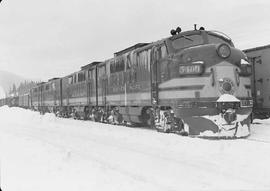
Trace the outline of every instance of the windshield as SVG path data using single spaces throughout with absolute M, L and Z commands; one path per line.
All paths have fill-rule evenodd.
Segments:
M 172 43 L 173 48 L 178 49 L 182 49 L 184 48 L 198 45 L 203 44 L 203 39 L 201 35 L 183 35 L 178 38 L 173 40 Z

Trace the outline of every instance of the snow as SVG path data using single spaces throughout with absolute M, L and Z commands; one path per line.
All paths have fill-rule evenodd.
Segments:
M 214 133 L 213 131 L 209 130 L 202 132 L 201 132 L 199 136 L 202 137 L 213 137 L 211 138 L 217 137 L 221 137 L 219 138 L 226 137 L 235 137 L 239 138 L 242 137 L 246 137 L 250 135 L 249 127 L 245 124 L 242 125 L 241 122 L 248 118 L 248 115 L 245 115 L 237 114 L 236 120 L 231 124 L 227 124 L 226 120 L 222 117 L 222 114 L 217 114 L 219 115 L 209 115 L 201 116 L 211 121 L 217 125 L 219 129 L 219 132 Z M 237 125 L 237 129 L 236 127 Z
M 242 66 L 243 65 L 249 65 L 251 64 L 247 61 L 243 59 L 242 58 L 240 62 Z
M 221 95 L 217 101 L 218 102 L 239 102 L 241 101 L 234 96 L 229 94 L 224 94 L 222 95 Z
M 133 128 L 68 119 L 57 118 L 51 114 L 40 115 L 39 113 L 19 108 L 9 108 L 5 106 L 0 108 L 0 124 L 1 188 L 5 191 L 45 191 L 49 190 L 82 191 L 86 190 L 109 191 L 133 191 L 201 190 L 269 190 L 270 186 L 270 127 L 270 120 L 256 120 L 252 127 L 251 136 L 246 139 L 224 140 L 209 140 L 179 136 L 174 134 L 167 134 L 145 129 Z

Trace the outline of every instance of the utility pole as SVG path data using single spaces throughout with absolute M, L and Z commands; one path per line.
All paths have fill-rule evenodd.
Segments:
M 0 191 L 2 191 L 2 189 L 1 189 L 1 166 L 0 166 Z M 0 0 L 0 4 L 2 2 L 2 0 Z M 1 164 L 0 164 L 1 165 Z
M 2 189 L 1 189 L 1 166 L 0 166 L 0 191 L 2 191 Z M 2 0 L 0 0 L 0 4 L 2 2 Z M 0 164 L 1 165 L 1 164 Z

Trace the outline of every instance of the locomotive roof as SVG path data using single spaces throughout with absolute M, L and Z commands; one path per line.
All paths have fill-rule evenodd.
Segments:
M 128 52 L 133 50 L 138 49 L 138 51 L 139 51 L 145 48 L 145 47 L 149 47 L 146 45 L 152 46 L 150 45 L 156 44 L 162 42 L 167 39 L 173 40 L 178 38 L 184 35 L 196 34 L 200 34 L 204 32 L 209 33 L 207 34 L 212 34 L 217 35 L 224 38 L 225 39 L 229 41 L 231 41 L 231 39 L 225 34 L 218 31 L 214 31 L 200 30 L 190 30 L 188 31 L 184 31 L 179 33 L 175 35 L 170 36 L 166 38 L 159 40 L 155 42 L 149 43 L 138 43 L 134 45 L 122 50 L 115 53 L 114 54 L 115 57 L 120 56 Z
M 183 35 L 196 34 L 201 34 L 202 31 L 206 31 L 204 30 L 190 30 L 188 31 L 184 31 L 179 33 L 175 35 L 170 36 L 170 37 L 168 38 L 172 40 L 177 38 Z
M 47 82 L 40 82 L 35 85 L 39 86 L 45 84 Z
M 115 55 L 113 56 L 119 56 L 135 49 L 148 45 L 150 43 L 138 43 L 125 49 L 117 52 L 113 54 Z
M 152 45 L 157 44 L 164 41 L 164 40 L 168 39 L 172 40 L 177 38 L 183 35 L 197 34 L 201 34 L 204 31 L 215 34 L 215 31 L 211 32 L 213 31 L 199 30 L 188 30 L 190 31 L 186 31 L 180 32 L 180 33 L 163 39 L 150 43 L 138 43 L 134 45 L 122 50 L 115 53 L 114 54 L 115 57 L 120 56 L 130 51 L 137 49 L 139 51 L 143 50 L 144 48 L 148 47 L 147 45 L 151 46 Z
M 59 77 L 54 77 L 56 78 L 52 78 L 48 80 L 48 82 L 60 79 Z
M 93 62 L 92 62 L 88 64 L 81 67 L 81 70 L 84 70 L 89 68 L 102 62 L 98 61 L 95 61 Z

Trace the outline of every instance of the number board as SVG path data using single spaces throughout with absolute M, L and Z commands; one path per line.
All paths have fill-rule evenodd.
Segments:
M 179 67 L 179 71 L 180 75 L 187 75 L 198 74 L 202 73 L 202 65 L 194 64 L 192 65 L 182 65 Z

